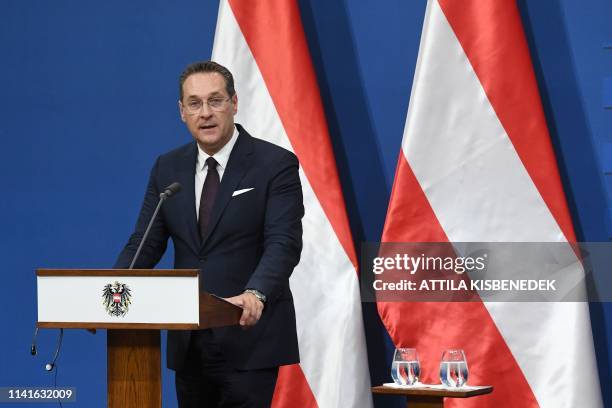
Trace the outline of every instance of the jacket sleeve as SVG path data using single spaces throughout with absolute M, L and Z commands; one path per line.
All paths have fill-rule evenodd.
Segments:
M 303 197 L 301 184 L 299 176 L 299 162 L 293 153 L 287 152 L 278 163 L 272 175 L 268 186 L 263 235 L 263 254 L 255 270 L 245 288 L 249 288 L 258 290 L 267 296 L 268 300 L 275 300 L 288 285 L 289 278 L 299 261 L 302 248 L 302 225 L 301 220 L 304 215 Z
M 135 254 L 150 220 L 159 201 L 159 187 L 157 181 L 157 177 L 159 169 L 159 157 L 153 167 L 150 176 L 144 199 L 134 231 L 128 241 L 115 263 L 114 268 L 128 268 Z M 137 261 L 134 266 L 136 268 L 153 268 L 159 261 L 166 250 L 169 234 L 165 225 L 162 212 L 160 211 L 151 229 Z

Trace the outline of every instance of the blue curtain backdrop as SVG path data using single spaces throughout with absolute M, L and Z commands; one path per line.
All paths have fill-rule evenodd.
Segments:
M 110 267 L 132 228 L 141 202 L 149 169 L 157 155 L 191 139 L 177 112 L 177 76 L 188 62 L 210 58 L 218 6 L 213 0 L 81 1 L 5 0 L 0 3 L 0 186 L 3 194 L 0 204 L 2 291 L 0 298 L 0 386 L 52 385 L 53 378 L 42 369 L 55 348 L 56 331 L 42 330 L 38 340 L 39 355 L 33 359 L 28 352 L 36 316 L 35 267 Z M 399 0 L 301 0 L 301 12 L 326 111 L 355 242 L 379 241 L 391 188 L 405 120 L 426 0 L 403 1 Z M 612 168 L 612 27 L 605 19 L 612 14 L 610 1 L 518 0 L 546 112 L 578 234 L 583 241 L 608 241 L 612 233 L 610 172 Z M 82 330 L 69 330 L 64 337 L 57 384 L 77 387 L 77 407 L 100 407 L 106 404 L 105 332 L 92 335 Z M 594 303 L 590 309 L 606 406 L 612 406 L 610 381 L 612 306 Z M 372 383 L 388 381 L 389 342 L 371 305 L 364 305 Z M 164 406 L 176 407 L 172 372 L 164 370 Z M 399 398 L 377 398 L 377 407 L 403 407 Z M 169 252 L 161 265 L 171 267 Z M 71 296 L 69 289 L 57 298 Z

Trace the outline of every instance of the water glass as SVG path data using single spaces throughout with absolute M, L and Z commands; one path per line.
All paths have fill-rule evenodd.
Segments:
M 417 351 L 413 348 L 396 348 L 394 355 L 391 370 L 391 375 L 395 384 L 401 385 L 413 385 L 418 382 L 420 375 L 420 366 Z
M 461 387 L 467 383 L 468 375 L 468 371 L 467 360 L 464 351 L 460 349 L 450 349 L 443 352 L 440 364 L 440 379 L 442 383 L 448 387 Z

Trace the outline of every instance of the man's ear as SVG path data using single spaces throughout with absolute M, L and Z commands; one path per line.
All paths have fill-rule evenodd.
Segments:
M 233 112 L 234 116 L 237 112 L 238 110 L 238 100 L 236 92 L 231 98 L 233 108 Z
M 184 110 L 183 106 L 181 101 L 179 99 L 178 104 L 181 120 L 184 122 L 186 122 Z

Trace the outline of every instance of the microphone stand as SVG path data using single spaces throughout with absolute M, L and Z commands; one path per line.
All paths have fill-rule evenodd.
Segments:
M 160 199 L 152 216 L 147 227 L 138 247 L 133 259 L 128 269 L 132 270 L 136 262 L 152 226 L 155 220 L 160 208 L 164 201 L 175 193 L 179 192 L 181 187 L 179 183 L 174 183 L 168 186 L 164 192 L 160 194 Z

